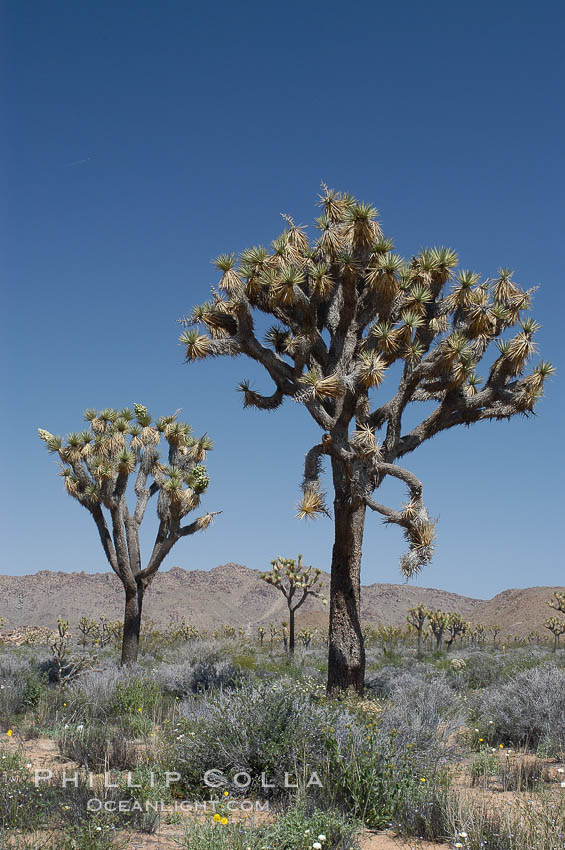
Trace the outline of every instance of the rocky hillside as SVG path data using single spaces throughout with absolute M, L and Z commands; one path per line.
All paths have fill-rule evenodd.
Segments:
M 277 591 L 260 580 L 258 571 L 232 562 L 207 571 L 186 571 L 178 566 L 158 574 L 147 595 L 144 610 L 146 617 L 165 627 L 171 617 L 184 619 L 199 628 L 213 628 L 224 623 L 252 630 L 261 624 L 278 623 L 285 619 L 285 600 Z M 546 604 L 554 590 L 565 588 L 542 587 L 507 590 L 486 601 L 462 596 L 444 591 L 407 585 L 374 584 L 362 587 L 362 615 L 365 623 L 403 626 L 408 609 L 420 602 L 429 607 L 458 612 L 471 621 L 501 626 L 501 637 L 508 633 L 524 635 L 536 629 L 541 631 L 543 622 L 551 613 Z M 0 576 L 0 616 L 5 618 L 7 628 L 29 625 L 54 627 L 58 614 L 74 623 L 83 615 L 94 617 L 103 614 L 110 619 L 121 619 L 123 607 L 123 591 L 117 578 L 111 573 L 88 574 L 41 571 L 31 576 Z M 301 624 L 324 626 L 327 622 L 327 609 L 320 600 L 308 600 L 301 611 Z M 329 577 L 324 574 L 325 593 L 328 593 Z

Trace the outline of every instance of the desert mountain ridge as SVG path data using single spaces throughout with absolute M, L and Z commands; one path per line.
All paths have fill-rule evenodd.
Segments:
M 225 624 L 253 631 L 260 625 L 278 624 L 287 618 L 286 601 L 278 591 L 261 580 L 259 571 L 234 563 L 227 563 L 208 570 L 186 570 L 177 566 L 157 574 L 144 600 L 144 617 L 163 627 L 173 619 L 182 619 L 200 629 L 212 629 Z M 506 590 L 487 600 L 473 598 L 446 591 L 403 584 L 376 584 L 361 586 L 362 620 L 371 625 L 405 625 L 408 609 L 421 602 L 427 607 L 457 612 L 472 622 L 500 626 L 502 638 L 508 634 L 524 636 L 533 631 L 543 632 L 543 623 L 552 613 L 546 604 L 555 590 L 565 591 L 564 587 L 536 587 Z M 121 619 L 123 612 L 123 589 L 114 573 L 57 572 L 42 570 L 32 575 L 20 576 L 0 576 L 0 616 L 5 618 L 7 628 L 33 625 L 54 628 L 58 615 L 75 623 L 84 615 L 92 619 L 102 614 L 111 620 Z M 301 610 L 298 624 L 311 627 L 327 625 L 327 608 L 320 599 L 308 599 Z M 329 575 L 323 572 L 323 595 L 329 596 Z

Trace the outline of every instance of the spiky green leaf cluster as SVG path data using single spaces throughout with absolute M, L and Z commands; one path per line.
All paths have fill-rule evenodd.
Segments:
M 39 436 L 51 453 L 57 453 L 61 463 L 61 472 L 67 492 L 91 511 L 100 505 L 110 508 L 116 507 L 127 492 L 128 481 L 137 473 L 136 495 L 152 485 L 160 492 L 158 511 L 161 520 L 170 516 L 179 519 L 198 505 L 200 496 L 208 487 L 209 477 L 202 463 L 213 444 L 207 433 L 198 439 L 194 438 L 189 424 L 178 421 L 176 413 L 160 417 L 155 421 L 145 405 L 135 403 L 132 408 L 95 410 L 91 408 L 85 411 L 84 419 L 91 427 L 86 431 L 69 433 L 65 439 L 58 437 L 43 429 L 38 429 Z M 166 448 L 167 463 L 161 462 L 158 444 L 163 443 Z

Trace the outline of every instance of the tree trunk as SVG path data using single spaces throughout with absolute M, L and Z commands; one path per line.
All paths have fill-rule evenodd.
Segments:
M 330 605 L 328 674 L 327 693 L 353 688 L 359 693 L 363 693 L 365 670 L 365 652 L 360 619 L 360 573 L 365 513 L 365 504 L 352 504 L 346 495 L 341 495 L 337 486 L 334 504 L 335 537 L 332 555 Z M 337 473 L 334 467 L 334 484 Z
M 421 659 L 423 657 L 422 648 L 422 628 L 420 627 L 417 631 L 417 659 Z
M 289 607 L 289 646 L 288 653 L 291 658 L 294 656 L 295 644 L 295 611 Z
M 138 585 L 137 590 L 126 589 L 126 595 L 121 662 L 122 665 L 135 664 L 138 658 L 139 643 L 141 623 L 142 607 L 144 593 L 144 589 L 142 585 Z

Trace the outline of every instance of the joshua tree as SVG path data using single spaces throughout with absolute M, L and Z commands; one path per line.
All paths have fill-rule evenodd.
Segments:
M 223 254 L 214 261 L 222 276 L 210 300 L 181 321 L 187 328 L 180 337 L 188 362 L 208 357 L 245 355 L 265 367 L 275 387 L 271 394 L 259 394 L 246 380 L 240 384 L 244 406 L 273 411 L 288 398 L 304 406 L 323 432 L 322 440 L 307 452 L 298 516 L 302 518 L 328 514 L 320 478 L 323 458 L 329 458 L 332 476 L 335 537 L 332 556 L 328 688 L 363 688 L 365 658 L 360 619 L 360 568 L 366 507 L 402 529 L 410 549 L 400 562 L 404 576 L 411 577 L 431 560 L 435 524 L 424 505 L 421 480 L 398 463 L 425 441 L 454 426 L 531 414 L 554 367 L 543 361 L 525 376 L 526 365 L 536 348 L 533 337 L 539 325 L 522 314 L 529 309 L 533 290 L 525 291 L 516 284 L 509 269 L 501 269 L 496 279 L 482 280 L 474 271 L 455 272 L 457 254 L 446 248 L 425 249 L 406 262 L 393 251 L 393 241 L 382 234 L 374 207 L 323 187 L 317 239 L 310 244 L 303 228 L 284 215 L 287 227 L 268 249 L 256 246 L 239 256 Z M 372 494 L 389 475 L 407 486 L 409 499 L 399 510 L 376 502 Z M 410 404 L 424 401 L 435 405 L 414 428 L 403 429 L 403 415 Z M 277 320 L 260 342 L 254 324 L 254 310 Z M 378 399 L 374 392 L 384 383 L 391 394 Z M 485 354 L 485 378 L 478 377 L 476 369 Z M 490 345 L 498 345 L 498 355 L 490 361 Z M 502 336 L 516 326 L 516 333 L 508 338 Z
M 500 633 L 500 626 L 496 625 L 493 626 L 488 629 L 491 633 L 493 637 L 493 646 L 496 647 L 497 638 L 499 633 Z
M 309 596 L 319 597 L 321 588 L 321 570 L 303 564 L 302 555 L 298 554 L 298 560 L 280 557 L 272 561 L 272 570 L 261 574 L 261 578 L 278 589 L 285 597 L 289 612 L 288 652 L 292 657 L 295 647 L 295 614 Z M 285 648 L 287 643 L 285 638 Z
M 422 649 L 422 643 L 424 626 L 428 615 L 427 609 L 420 603 L 415 607 L 408 610 L 407 621 L 409 626 L 416 631 L 417 637 L 417 658 L 421 658 L 423 654 Z
M 554 642 L 553 651 L 555 652 L 559 645 L 559 639 L 561 635 L 565 633 L 565 622 L 554 616 L 544 622 L 544 627 L 552 632 L 554 636 Z M 565 592 L 554 591 L 552 599 L 547 602 L 548 606 L 560 613 L 565 614 Z
M 486 643 L 487 631 L 487 626 L 484 624 L 478 623 L 475 627 L 476 638 L 478 646 L 482 646 Z
M 96 525 L 107 560 L 123 585 L 125 593 L 125 608 L 121 663 L 133 663 L 137 660 L 143 597 L 166 556 L 179 539 L 208 528 L 217 512 L 204 514 L 191 523 L 182 525 L 183 518 L 198 506 L 209 481 L 203 462 L 213 443 L 208 437 L 193 438 L 190 425 L 177 421 L 177 413 L 154 421 L 144 405 L 135 404 L 133 412 L 129 409 L 86 410 L 84 417 L 91 427 L 80 433 L 70 433 L 65 440 L 39 428 L 39 434 L 50 452 L 58 455 L 66 491 L 88 510 Z M 152 551 L 146 566 L 142 567 L 139 533 L 149 501 L 156 495 L 159 524 Z M 157 447 L 163 437 L 167 449 L 167 462 L 161 462 Z M 127 502 L 128 486 L 134 480 L 134 506 L 131 512 Z
M 57 617 L 57 636 L 52 639 L 49 645 L 52 655 L 54 680 L 59 684 L 67 684 L 77 677 L 87 668 L 97 661 L 96 656 L 90 657 L 88 655 L 74 656 L 70 654 L 70 649 L 69 645 L 72 635 L 69 630 L 69 622 Z
M 456 638 L 460 635 L 464 635 L 468 630 L 470 624 L 466 621 L 457 613 L 451 613 L 447 615 L 446 629 L 450 636 L 445 647 L 449 650 Z
M 404 638 L 404 630 L 398 626 L 388 625 L 389 626 L 379 625 L 375 631 L 375 635 L 382 648 L 383 654 L 385 657 L 389 657 L 397 651 L 398 643 Z
M 559 612 L 565 614 L 565 592 L 554 591 L 553 598 L 547 602 L 550 607 Z
M 428 611 L 429 626 L 436 640 L 436 650 L 441 650 L 443 647 L 443 639 L 449 618 L 448 614 L 439 610 Z
M 559 645 L 559 639 L 561 635 L 565 633 L 565 621 L 561 620 L 557 617 L 551 617 L 544 622 L 544 627 L 550 631 L 551 631 L 554 637 L 553 650 L 555 652 Z

